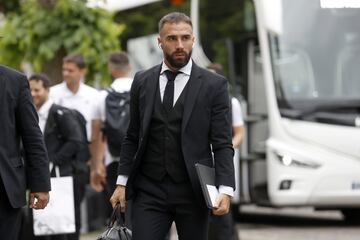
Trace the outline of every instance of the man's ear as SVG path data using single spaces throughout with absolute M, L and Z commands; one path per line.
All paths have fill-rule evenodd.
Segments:
M 158 45 L 158 46 L 161 50 L 162 48 L 162 46 L 160 37 L 159 35 L 157 39 Z
M 87 73 L 87 69 L 85 68 L 84 67 L 81 71 L 83 75 L 83 77 L 85 77 Z

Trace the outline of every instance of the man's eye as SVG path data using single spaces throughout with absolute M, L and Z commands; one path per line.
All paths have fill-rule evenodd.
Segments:
M 176 41 L 176 37 L 174 36 L 169 36 L 168 39 L 170 41 Z

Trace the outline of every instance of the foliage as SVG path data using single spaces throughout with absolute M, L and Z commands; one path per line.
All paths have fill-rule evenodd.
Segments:
M 115 17 L 115 22 L 123 23 L 127 26 L 122 34 L 121 43 L 122 48 L 126 49 L 126 41 L 132 38 L 136 38 L 141 36 L 153 34 L 158 32 L 158 21 L 165 15 L 170 12 L 175 11 L 183 12 L 189 15 L 190 11 L 190 0 L 179 6 L 171 6 L 167 0 L 145 5 L 144 6 L 117 13 Z
M 107 67 L 107 60 L 110 52 L 118 50 L 119 46 L 118 38 L 125 26 L 113 22 L 113 16 L 106 11 L 98 8 L 87 8 L 85 0 L 56 0 L 53 8 L 47 8 L 43 6 L 36 0 L 25 0 L 22 5 L 20 14 L 11 13 L 7 15 L 7 19 L 1 31 L 3 37 L 0 42 L 0 61 L 5 64 L 18 68 L 23 61 L 30 62 L 35 71 L 44 71 L 43 67 L 58 54 L 65 51 L 66 54 L 79 54 L 83 55 L 88 67 L 87 81 L 93 81 L 97 73 L 100 74 L 102 79 L 108 78 Z
M 19 9 L 20 7 L 20 1 L 18 0 L 0 0 L 0 12 L 4 12 L 15 11 Z
M 200 4 L 199 16 L 200 18 L 200 41 L 207 56 L 214 62 L 221 63 L 225 68 L 225 72 L 227 72 L 228 58 L 228 54 L 225 42 L 227 38 L 231 39 L 234 45 L 234 49 L 238 51 L 235 57 L 236 66 L 239 71 L 242 57 L 241 55 L 246 53 L 241 52 L 237 49 L 243 49 L 244 40 L 250 38 L 256 37 L 255 20 L 252 0 L 228 0 L 225 2 L 220 2 L 217 0 L 199 0 Z M 131 38 L 135 38 L 140 36 L 152 34 L 158 31 L 157 24 L 160 18 L 167 13 L 174 11 L 179 11 L 190 15 L 190 4 L 191 0 L 186 0 L 182 5 L 176 6 L 170 6 L 169 0 L 165 0 L 126 11 L 120 12 L 116 15 L 115 20 L 122 23 L 126 24 L 126 28 L 122 35 L 121 45 L 125 50 L 127 40 Z
M 225 66 L 225 71 L 226 73 L 227 59 L 227 50 L 225 44 L 225 39 L 231 39 L 235 49 L 243 48 L 240 45 L 244 44 L 244 40 L 256 36 L 256 31 L 254 23 L 253 25 L 254 14 L 253 3 L 249 0 L 245 0 L 241 1 L 237 0 L 227 0 L 226 4 L 221 4 L 216 0 L 208 0 L 203 1 L 202 8 L 203 8 L 200 14 L 203 22 L 203 26 L 201 29 L 202 36 L 206 36 L 206 38 L 202 38 L 205 51 L 214 62 L 218 62 Z M 241 57 L 240 55 L 245 53 L 237 52 L 235 62 L 239 62 Z M 216 21 L 212 20 L 216 18 Z

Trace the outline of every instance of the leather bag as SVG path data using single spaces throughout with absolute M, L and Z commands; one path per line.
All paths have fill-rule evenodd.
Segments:
M 113 210 L 109 223 L 106 230 L 96 239 L 99 240 L 130 240 L 132 239 L 132 235 L 131 230 L 126 227 L 125 224 L 124 214 L 120 212 L 119 208 L 119 204 L 117 204 Z

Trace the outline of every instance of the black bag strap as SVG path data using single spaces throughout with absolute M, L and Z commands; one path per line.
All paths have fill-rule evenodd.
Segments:
M 106 91 L 109 93 L 115 93 L 116 92 L 114 88 L 110 86 L 111 87 L 106 88 Z
M 112 213 L 110 219 L 108 226 L 109 227 L 115 226 L 114 225 L 116 221 L 120 226 L 124 226 L 125 224 L 125 214 L 120 211 L 120 205 L 121 204 L 117 203 L 114 208 Z

